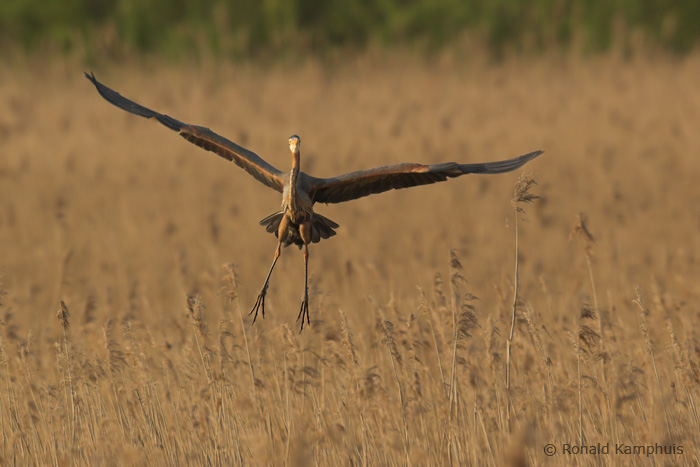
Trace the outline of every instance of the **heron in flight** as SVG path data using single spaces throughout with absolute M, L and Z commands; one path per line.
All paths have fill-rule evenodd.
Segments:
M 281 210 L 264 218 L 260 224 L 277 237 L 277 245 L 272 264 L 251 312 L 254 324 L 260 311 L 265 316 L 265 299 L 271 275 L 284 246 L 294 244 L 304 249 L 305 277 L 304 295 L 297 320 L 301 320 L 301 331 L 305 322 L 309 325 L 308 272 L 309 244 L 334 236 L 339 225 L 314 211 L 314 203 L 339 203 L 391 190 L 435 183 L 467 174 L 498 174 L 513 171 L 541 154 L 543 151 L 536 151 L 505 161 L 463 164 L 452 162 L 428 165 L 416 163 L 404 163 L 354 172 L 330 178 L 317 178 L 300 171 L 300 137 L 293 134 L 288 140 L 292 158 L 291 172 L 282 172 L 254 153 L 204 127 L 187 124 L 161 113 L 156 112 L 126 98 L 98 81 L 93 74 L 84 73 L 104 99 L 119 108 L 142 117 L 156 120 L 166 127 L 177 132 L 188 141 L 235 163 L 260 182 L 282 194 Z

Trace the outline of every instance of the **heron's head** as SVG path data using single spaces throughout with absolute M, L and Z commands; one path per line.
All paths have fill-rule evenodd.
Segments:
M 290 149 L 293 154 L 298 154 L 300 150 L 300 137 L 296 135 L 294 135 L 289 138 L 289 145 Z

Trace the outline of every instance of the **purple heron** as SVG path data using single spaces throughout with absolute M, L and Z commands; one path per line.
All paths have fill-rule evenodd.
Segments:
M 317 178 L 300 171 L 300 138 L 294 134 L 288 140 L 292 158 L 291 172 L 283 172 L 269 164 L 257 155 L 204 127 L 187 124 L 161 113 L 156 112 L 126 98 L 98 81 L 93 74 L 84 73 L 104 99 L 119 108 L 142 117 L 156 120 L 166 127 L 177 132 L 188 141 L 235 163 L 260 182 L 282 194 L 281 210 L 263 219 L 260 224 L 277 237 L 277 245 L 271 267 L 251 311 L 254 324 L 260 310 L 265 316 L 265 299 L 271 275 L 281 253 L 282 246 L 296 245 L 304 248 L 305 278 L 304 295 L 297 320 L 301 320 L 301 331 L 305 322 L 309 325 L 308 272 L 309 244 L 334 236 L 339 224 L 313 211 L 314 203 L 339 203 L 391 190 L 435 183 L 467 174 L 498 174 L 513 171 L 541 154 L 543 151 L 536 151 L 505 161 L 463 164 L 452 162 L 428 165 L 416 163 L 404 163 L 354 172 L 330 178 Z

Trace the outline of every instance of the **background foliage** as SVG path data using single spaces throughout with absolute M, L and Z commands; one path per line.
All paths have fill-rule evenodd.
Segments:
M 535 50 L 553 46 L 570 47 L 575 44 L 587 51 L 604 51 L 619 39 L 624 45 L 642 36 L 649 43 L 677 52 L 687 52 L 699 42 L 700 4 L 697 0 L 490 0 L 361 0 L 350 2 L 335 0 L 196 0 L 4 0 L 0 4 L 0 43 L 4 50 L 30 50 L 44 49 L 105 55 L 118 55 L 126 51 L 155 52 L 177 57 L 186 54 L 196 55 L 204 51 L 234 58 L 244 58 L 267 53 L 282 54 L 292 51 L 321 54 L 337 49 L 362 49 L 370 45 L 393 46 L 398 45 L 431 50 L 471 34 L 484 40 L 493 54 L 499 55 L 505 50 Z

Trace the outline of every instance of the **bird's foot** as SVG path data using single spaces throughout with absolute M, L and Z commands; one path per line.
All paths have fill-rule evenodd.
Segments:
M 297 321 L 301 320 L 301 325 L 300 332 L 303 331 L 304 326 L 305 322 L 310 325 L 309 310 L 308 295 L 305 295 L 305 297 L 301 304 L 300 311 L 298 316 Z
M 255 303 L 249 315 L 249 316 L 254 313 L 252 324 L 254 324 L 258 316 L 258 312 L 261 311 L 264 320 L 265 314 L 265 300 L 266 292 L 267 288 L 265 286 L 261 291 L 257 298 Z

